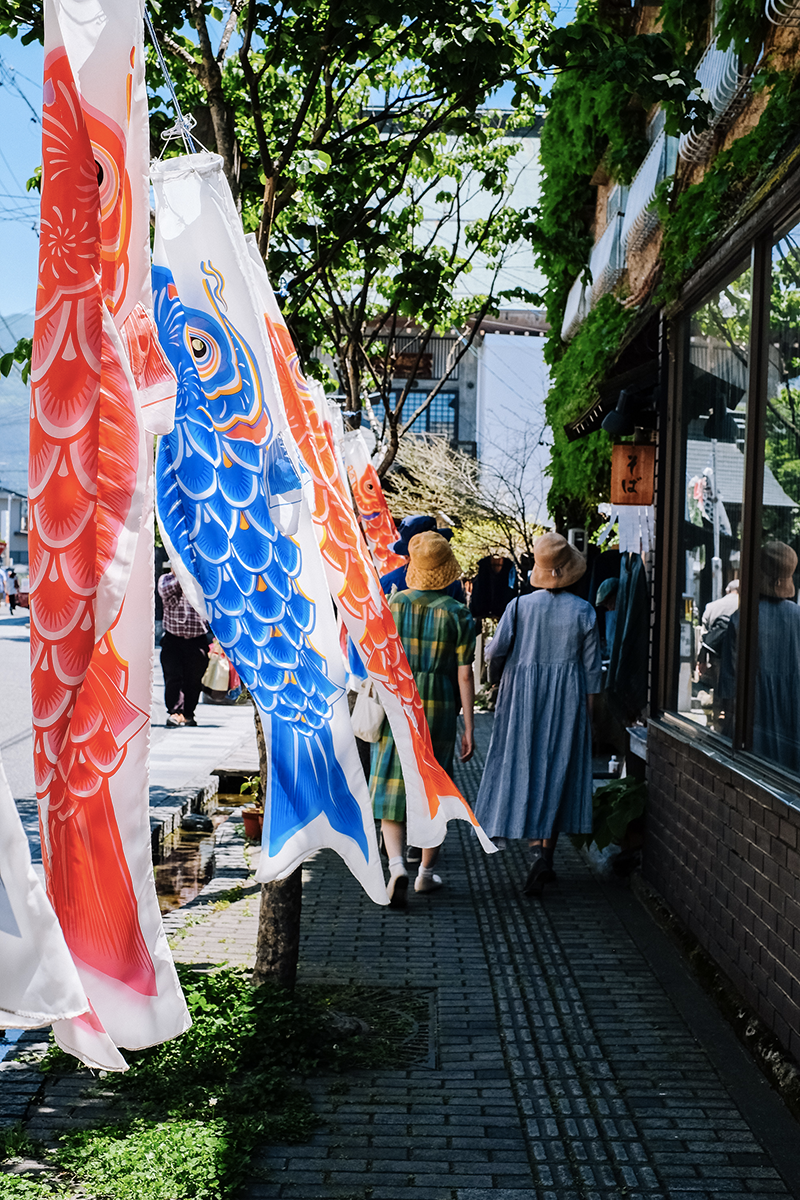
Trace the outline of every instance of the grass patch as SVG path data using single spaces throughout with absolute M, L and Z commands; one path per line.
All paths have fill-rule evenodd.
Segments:
M 228 1193 L 223 1183 L 229 1146 L 225 1120 L 179 1121 L 150 1124 L 140 1120 L 118 1129 L 80 1132 L 67 1136 L 64 1147 L 54 1154 L 58 1165 L 79 1181 L 84 1191 L 95 1197 L 112 1197 L 116 1200 L 174 1200 L 178 1197 L 194 1197 L 198 1200 L 219 1200 Z
M 270 1142 L 303 1142 L 312 1134 L 318 1123 L 302 1081 L 310 1075 L 404 1064 L 402 1051 L 424 1032 L 427 998 L 403 998 L 381 989 L 309 988 L 292 995 L 276 987 L 252 988 L 245 970 L 225 967 L 205 974 L 178 963 L 178 970 L 194 1024 L 183 1036 L 153 1048 L 126 1054 L 131 1070 L 102 1079 L 103 1093 L 113 1092 L 116 1123 L 62 1134 L 57 1148 L 43 1156 L 19 1131 L 6 1132 L 0 1144 L 0 1161 L 34 1157 L 54 1169 L 55 1178 L 0 1174 L 0 1198 L 92 1196 L 96 1200 L 227 1200 L 248 1180 L 253 1153 Z M 55 1076 L 75 1068 L 75 1060 L 53 1046 L 41 1066 Z M 119 1120 L 120 1103 L 126 1118 Z

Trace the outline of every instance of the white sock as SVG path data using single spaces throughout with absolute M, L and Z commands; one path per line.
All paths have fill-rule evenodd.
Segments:
M 424 878 L 432 878 L 434 874 L 434 867 L 428 867 L 420 866 L 418 873 L 418 876 Z
M 390 874 L 393 874 L 397 872 L 399 868 L 405 868 L 404 860 L 402 855 L 389 858 L 389 866 Z

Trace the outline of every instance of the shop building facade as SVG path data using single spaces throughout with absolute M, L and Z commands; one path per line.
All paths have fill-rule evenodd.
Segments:
M 671 280 L 656 192 L 669 179 L 675 204 L 726 160 L 723 155 L 767 118 L 772 88 L 796 89 L 800 71 L 800 5 L 768 0 L 759 20 L 760 51 L 748 62 L 716 39 L 715 5 L 709 5 L 706 47 L 695 69 L 710 98 L 714 116 L 705 134 L 669 138 L 659 110 L 647 114 L 648 153 L 628 187 L 598 173 L 590 272 L 575 278 L 560 330 L 565 344 L 576 338 L 592 307 L 608 292 L 634 314 L 610 367 L 598 381 L 593 406 L 565 428 L 570 439 L 592 437 L 626 388 L 640 439 L 656 441 L 655 552 L 651 574 L 651 637 L 647 707 L 640 715 L 647 727 L 648 807 L 642 869 L 644 879 L 795 1061 L 800 1062 L 800 486 L 800 140 L 789 132 L 736 197 L 728 218 L 680 280 Z M 636 3 L 626 19 L 630 36 L 661 29 L 659 7 Z M 772 84 L 765 89 L 757 72 L 772 69 Z

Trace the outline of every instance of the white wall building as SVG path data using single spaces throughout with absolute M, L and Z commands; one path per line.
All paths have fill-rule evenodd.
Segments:
M 11 490 L 0 485 L 0 566 L 28 565 L 28 501 L 26 496 Z
M 522 489 L 532 522 L 547 523 L 546 498 L 550 479 L 543 473 L 549 461 L 552 440 L 545 423 L 544 400 L 549 388 L 549 372 L 543 356 L 547 326 L 542 311 L 521 301 L 509 300 L 497 317 L 484 319 L 471 347 L 431 405 L 430 415 L 419 423 L 429 432 L 450 436 L 455 447 L 478 456 L 490 476 L 508 480 Z M 505 290 L 518 287 L 534 293 L 546 286 L 529 243 L 523 242 L 509 249 L 498 280 L 494 281 L 484 258 L 477 257 L 472 271 L 461 276 L 456 289 L 458 297 L 487 295 L 490 289 Z M 509 168 L 511 186 L 506 202 L 519 209 L 536 206 L 540 192 L 539 123 L 513 138 L 520 143 Z M 440 380 L 446 354 L 455 341 L 454 337 L 433 340 L 427 379 L 420 371 L 412 398 L 418 401 Z M 460 217 L 464 223 L 488 217 L 494 198 L 476 187 L 463 204 Z M 423 226 L 432 229 L 447 209 L 431 200 L 425 200 Z M 452 220 L 443 224 L 436 240 L 446 247 L 452 235 Z M 404 385 L 405 379 L 395 379 L 395 391 Z M 409 337 L 408 352 L 414 351 L 414 340 Z M 498 109 L 497 120 L 505 120 L 506 114 Z

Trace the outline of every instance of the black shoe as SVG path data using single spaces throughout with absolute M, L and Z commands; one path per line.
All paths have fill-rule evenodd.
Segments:
M 190 727 L 198 727 L 198 722 L 194 717 L 190 717 L 185 719 L 185 726 Z
M 544 847 L 542 855 L 545 865 L 545 871 L 542 876 L 542 883 L 553 883 L 557 882 L 557 877 L 553 865 L 554 850 L 551 848 Z
M 527 876 L 523 891 L 526 896 L 541 898 L 548 875 L 553 875 L 552 868 L 548 868 L 547 863 L 540 853 L 534 860 Z
M 422 852 L 421 848 L 412 846 L 407 846 L 406 851 L 406 862 L 409 864 L 417 864 L 421 863 L 422 856 Z

